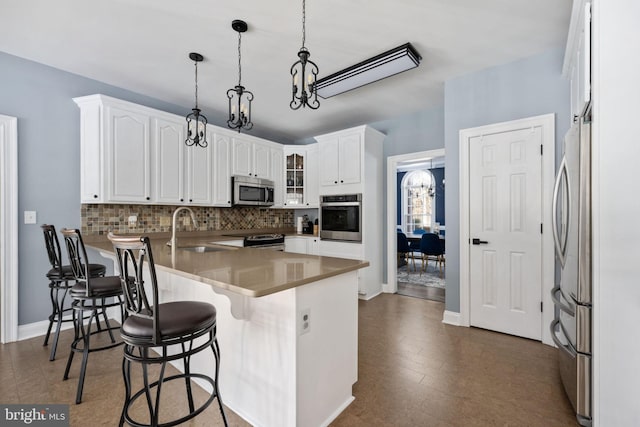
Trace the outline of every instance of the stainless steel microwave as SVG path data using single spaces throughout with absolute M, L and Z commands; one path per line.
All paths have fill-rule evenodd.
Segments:
M 319 230 L 320 239 L 358 242 L 362 241 L 362 198 L 361 194 L 349 194 L 347 195 L 341 195 L 321 196 L 320 211 Z
M 274 182 L 270 180 L 260 178 L 241 176 L 232 176 L 232 194 L 234 206 L 272 206 L 274 203 Z

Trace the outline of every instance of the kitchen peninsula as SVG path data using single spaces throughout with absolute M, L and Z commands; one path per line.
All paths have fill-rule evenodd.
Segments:
M 160 298 L 162 302 L 177 300 L 197 300 L 209 302 L 216 306 L 218 319 L 217 335 L 221 350 L 220 389 L 223 403 L 254 426 L 326 426 L 353 401 L 352 386 L 357 380 L 358 269 L 367 267 L 369 262 L 328 257 L 296 254 L 260 249 L 229 247 L 211 237 L 183 238 L 173 252 L 166 244 L 167 238 L 152 239 L 152 249 L 158 277 Z M 103 256 L 114 259 L 112 245 L 105 239 L 87 242 L 87 246 L 99 251 Z M 192 360 L 193 371 L 211 372 L 214 365 L 204 352 Z

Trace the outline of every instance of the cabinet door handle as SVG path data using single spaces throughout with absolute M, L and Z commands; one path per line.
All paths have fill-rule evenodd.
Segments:
M 98 198 L 98 195 L 96 194 L 95 193 L 93 197 L 95 198 Z
M 337 184 L 337 181 L 334 181 L 335 184 Z
M 180 201 L 181 202 L 183 202 L 185 200 L 181 198 Z
M 150 197 L 146 197 L 146 200 L 150 200 Z

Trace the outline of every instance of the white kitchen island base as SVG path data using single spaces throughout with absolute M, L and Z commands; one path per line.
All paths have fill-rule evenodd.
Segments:
M 217 334 L 221 352 L 220 390 L 223 403 L 251 424 L 257 426 L 299 426 L 310 427 L 327 425 L 353 401 L 352 386 L 357 380 L 358 279 L 356 270 L 257 298 L 244 296 L 159 269 L 157 270 L 161 301 L 188 300 L 208 301 L 217 308 Z M 214 364 L 211 352 L 201 352 L 192 358 L 192 371 L 213 375 Z M 288 274 L 296 274 L 295 268 L 304 268 L 304 263 L 287 262 Z

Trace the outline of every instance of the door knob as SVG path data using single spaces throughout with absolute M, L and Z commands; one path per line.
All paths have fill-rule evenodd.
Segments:
M 484 241 L 477 238 L 474 238 L 473 237 L 472 242 L 473 245 L 488 244 L 488 241 Z

